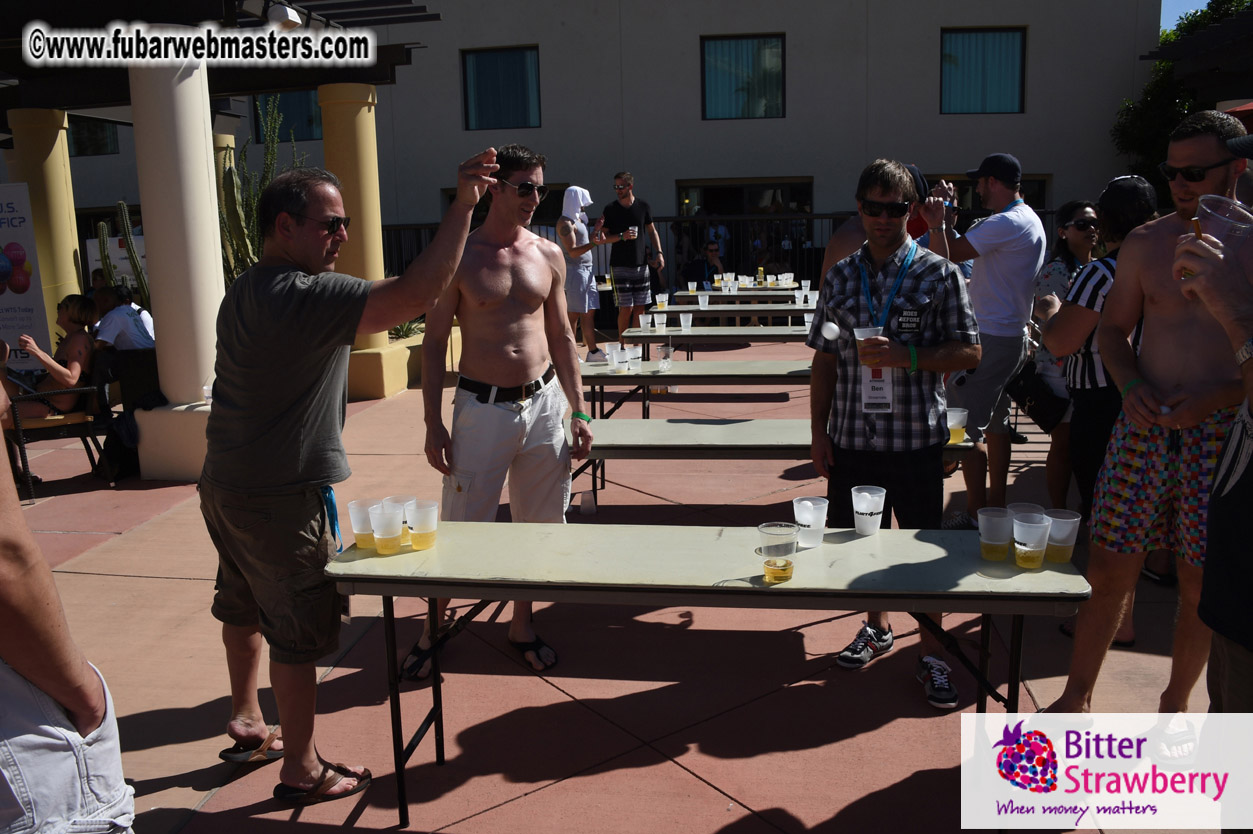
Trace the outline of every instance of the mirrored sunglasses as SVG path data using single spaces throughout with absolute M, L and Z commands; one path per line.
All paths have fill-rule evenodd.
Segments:
M 520 197 L 526 198 L 538 193 L 540 200 L 543 200 L 549 191 L 548 187 L 544 185 L 539 185 L 526 181 L 516 185 L 501 178 L 499 181 L 516 189 Z

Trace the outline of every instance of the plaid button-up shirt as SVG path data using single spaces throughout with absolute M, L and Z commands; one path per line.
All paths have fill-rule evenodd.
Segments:
M 862 286 L 860 264 L 864 265 L 869 281 L 870 294 L 880 315 L 911 243 L 908 239 L 886 262 L 876 275 L 866 246 L 834 266 L 825 278 L 807 345 L 838 357 L 838 373 L 827 431 L 837 448 L 897 452 L 910 451 L 948 442 L 945 393 L 941 373 L 921 370 L 910 376 L 907 368 L 884 368 L 884 377 L 890 377 L 893 389 L 893 411 L 866 413 L 862 407 L 862 367 L 859 363 L 853 328 L 875 326 Z M 979 344 L 979 332 L 961 271 L 951 262 L 920 246 L 889 309 L 882 334 L 892 340 L 917 347 L 930 347 L 949 342 Z M 836 340 L 826 340 L 821 333 L 823 323 L 833 320 L 841 330 Z

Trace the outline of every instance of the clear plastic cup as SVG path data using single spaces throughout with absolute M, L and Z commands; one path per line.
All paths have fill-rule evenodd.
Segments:
M 949 408 L 947 411 L 947 424 L 950 434 L 949 443 L 952 444 L 962 443 L 965 439 L 965 428 L 968 417 L 968 413 L 967 409 L 957 408 Z
M 669 293 L 658 293 L 656 296 L 656 306 L 658 310 L 664 310 L 668 308 Z
M 807 292 L 810 290 L 812 281 L 810 280 L 800 280 L 800 286 L 802 290 Z
M 638 327 L 642 332 L 649 332 L 652 315 L 644 313 L 639 316 Z
M 767 522 L 758 526 L 761 555 L 767 559 L 788 559 L 795 553 L 797 545 L 798 531 L 797 525 L 789 522 Z
M 1006 508 L 985 507 L 977 511 L 981 548 L 981 558 L 990 561 L 1004 561 L 1008 559 L 1011 542 L 1013 538 L 1013 513 Z
M 653 313 L 653 320 L 654 328 L 658 331 L 666 331 L 668 315 L 664 313 Z
M 854 328 L 854 336 L 858 347 L 859 357 L 865 340 L 880 336 L 883 329 L 882 327 L 862 327 L 858 328 Z M 860 363 L 864 365 L 869 364 L 865 361 L 859 359 Z
M 1253 230 L 1253 215 L 1240 203 L 1220 195 L 1209 194 L 1201 196 L 1198 201 L 1197 219 L 1203 232 L 1217 239 L 1228 249 L 1237 249 Z
M 794 563 L 790 558 L 775 557 L 763 560 L 763 580 L 768 585 L 773 585 L 788 581 L 792 578 Z
M 411 544 L 414 550 L 424 550 L 434 546 L 436 539 L 438 524 L 438 501 L 415 499 L 406 504 L 405 513 L 410 534 Z
M 1015 562 L 1019 568 L 1026 570 L 1038 569 L 1042 567 L 1052 520 L 1042 514 L 1019 513 L 1014 516 L 1014 550 Z
M 680 313 L 679 316 L 681 330 L 686 332 L 691 330 L 693 318 L 693 313 Z
M 801 497 L 793 500 L 795 522 L 799 528 L 798 535 L 798 548 L 813 548 L 821 545 L 825 532 L 829 501 L 822 497 Z
M 1044 513 L 1051 521 L 1045 556 L 1046 561 L 1057 563 L 1067 563 L 1071 560 L 1079 529 L 1081 514 L 1074 511 L 1062 509 L 1050 509 Z
M 805 293 L 804 290 L 798 289 L 793 291 L 795 303 L 797 306 L 803 305 Z
M 856 486 L 851 489 L 851 495 L 854 513 L 855 529 L 859 535 L 876 535 L 880 529 L 886 492 L 885 488 L 874 486 Z
M 386 506 L 380 503 L 369 508 L 370 520 L 373 530 L 375 548 L 379 555 L 392 555 L 398 553 L 402 547 L 403 507 L 391 506 Z
M 373 549 L 375 545 L 371 520 L 369 511 L 372 506 L 381 506 L 381 502 L 376 499 L 350 501 L 348 505 L 351 526 L 354 534 L 355 543 L 358 549 Z
M 409 529 L 407 525 L 407 516 L 404 515 L 406 506 L 411 502 L 416 501 L 416 496 L 408 495 L 402 495 L 400 496 L 391 496 L 384 498 L 382 503 L 386 507 L 399 507 L 402 512 L 402 545 L 405 546 L 409 545 Z
M 815 315 L 813 312 L 807 312 L 803 314 L 805 326 L 810 327 L 812 326 Z
M 627 372 L 629 361 L 629 354 L 624 350 L 618 349 L 609 354 L 609 372 L 613 374 L 622 374 Z
M 642 368 L 642 358 L 638 356 L 634 356 L 628 355 L 627 364 L 627 371 L 631 373 L 639 372 Z
M 635 359 L 639 359 L 642 357 L 643 345 L 629 345 L 623 349 L 627 352 L 628 360 Z
M 708 308 L 709 304 L 709 293 L 702 293 L 697 295 L 699 309 L 704 310 Z
M 203 401 L 207 404 L 211 404 L 213 397 L 213 383 L 202 385 Z
M 732 283 L 728 286 L 730 286 L 730 293 L 734 295 L 734 294 L 738 294 L 738 290 L 740 285 L 737 283 Z
M 670 371 L 672 367 L 672 360 L 674 349 L 672 345 L 661 345 L 657 347 L 658 353 L 658 373 L 664 373 Z
M 622 345 L 620 341 L 615 341 L 611 342 L 604 342 L 601 346 L 602 350 L 608 355 L 612 353 L 615 350 L 621 349 Z
M 691 293 L 695 292 L 697 288 L 697 282 L 693 281 L 691 282 L 687 282 L 688 291 Z

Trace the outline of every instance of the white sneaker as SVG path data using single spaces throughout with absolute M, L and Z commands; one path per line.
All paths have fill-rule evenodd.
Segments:
M 607 355 L 602 349 L 597 349 L 588 352 L 586 356 L 585 361 L 589 363 L 607 363 L 608 359 Z

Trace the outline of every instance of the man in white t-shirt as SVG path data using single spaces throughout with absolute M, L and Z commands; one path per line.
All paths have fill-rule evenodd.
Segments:
M 949 258 L 956 262 L 975 258 L 968 294 L 979 325 L 983 350 L 979 367 L 952 375 L 947 388 L 949 405 L 969 409 L 967 433 L 975 445 L 965 458 L 962 467 L 967 493 L 967 516 L 960 516 L 947 526 L 973 527 L 973 515 L 984 506 L 1005 506 L 1010 455 L 1009 400 L 1003 389 L 1023 365 L 1027 354 L 1027 324 L 1031 316 L 1034 297 L 1034 280 L 1046 257 L 1047 239 L 1039 217 L 1024 202 L 1020 191 L 1022 167 L 1011 154 L 997 153 L 987 156 L 978 168 L 968 171 L 968 176 L 977 182 L 976 191 L 984 207 L 995 212 L 959 238 L 945 223 L 931 234 L 943 233 L 948 238 Z M 990 488 L 986 485 L 990 469 Z
M 100 317 L 95 337 L 98 348 L 111 346 L 119 350 L 132 350 L 153 348 L 155 343 L 147 328 L 136 311 L 127 303 L 122 303 L 116 288 L 109 285 L 97 291 L 94 296 Z

